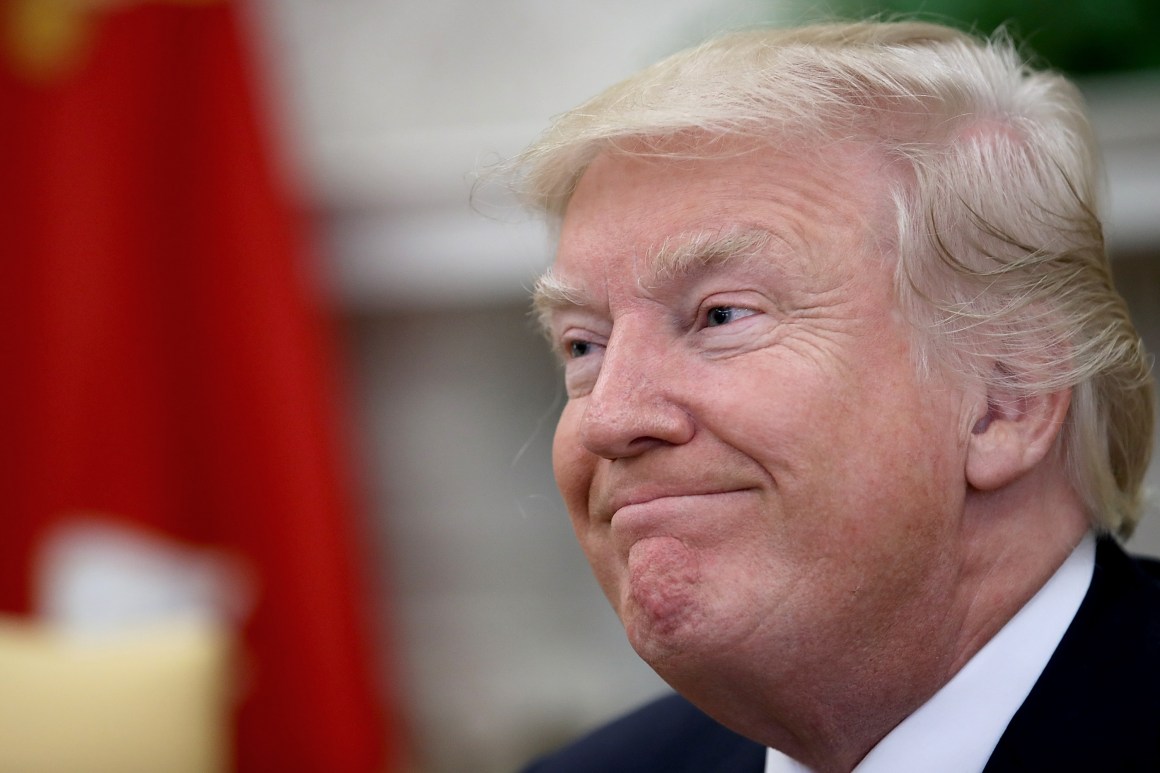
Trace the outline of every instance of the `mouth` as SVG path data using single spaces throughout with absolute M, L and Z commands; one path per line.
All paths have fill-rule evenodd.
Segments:
M 701 512 L 704 507 L 719 504 L 718 500 L 753 490 L 748 487 L 705 487 L 693 489 L 644 489 L 626 492 L 608 499 L 606 506 L 593 511 L 599 520 L 610 522 L 640 513 L 654 512 L 658 513 Z
M 734 521 L 739 517 L 749 518 L 752 502 L 746 502 L 745 497 L 753 492 L 753 488 L 714 488 L 674 493 L 628 496 L 614 500 L 614 509 L 610 509 L 604 521 L 597 525 L 604 528 L 618 551 L 626 552 L 634 545 L 651 538 L 673 538 L 688 546 L 713 544 L 727 521 Z

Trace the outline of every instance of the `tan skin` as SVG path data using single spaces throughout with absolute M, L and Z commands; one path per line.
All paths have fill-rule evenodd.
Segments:
M 889 245 L 875 237 L 893 228 L 883 181 L 895 173 L 871 149 L 851 145 L 828 147 L 825 165 L 813 154 L 747 148 L 698 161 L 602 155 L 586 170 L 566 211 L 553 275 L 568 291 L 544 294 L 550 332 L 564 360 L 569 397 L 554 438 L 554 470 L 580 543 L 637 652 L 668 682 L 724 724 L 822 771 L 849 771 L 889 730 L 943 685 L 1050 576 L 1087 529 L 1082 509 L 1065 482 L 1052 448 L 1067 407 L 1067 392 L 1031 400 L 1004 414 L 980 387 L 942 374 L 920 379 L 913 364 L 912 332 L 898 312 L 891 285 Z M 749 257 L 721 258 L 740 233 Z

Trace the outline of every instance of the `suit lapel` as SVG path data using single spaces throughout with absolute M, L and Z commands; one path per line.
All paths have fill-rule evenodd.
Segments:
M 983 773 L 1013 773 L 1017 771 L 1160 771 L 1160 588 L 1147 572 L 1156 570 L 1154 563 L 1130 559 L 1111 538 L 1100 538 L 1092 584 L 1076 616 L 1033 690 L 1007 727 Z

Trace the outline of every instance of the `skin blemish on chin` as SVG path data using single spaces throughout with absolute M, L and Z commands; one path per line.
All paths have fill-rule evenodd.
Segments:
M 701 575 L 698 556 L 676 537 L 658 536 L 638 540 L 629 550 L 627 566 L 628 572 L 627 603 L 642 614 L 637 622 L 644 625 L 652 635 L 674 633 L 695 608 L 694 595 Z

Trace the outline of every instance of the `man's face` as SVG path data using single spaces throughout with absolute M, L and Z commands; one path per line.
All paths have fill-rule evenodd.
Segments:
M 892 173 L 871 151 L 850 147 L 827 148 L 826 160 L 763 149 L 695 161 L 602 155 L 585 172 L 565 214 L 556 263 L 542 296 L 552 335 L 563 357 L 569 399 L 557 428 L 553 454 L 555 474 L 579 541 L 638 653 L 672 683 L 752 668 L 773 681 L 848 678 L 848 667 L 907 654 L 890 650 L 904 626 L 910 634 L 946 613 L 952 601 L 963 496 L 964 419 L 960 392 L 946 379 L 916 376 L 908 330 L 891 291 L 891 214 L 883 180 Z

